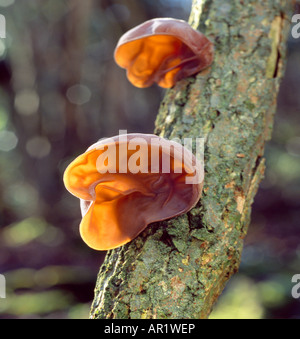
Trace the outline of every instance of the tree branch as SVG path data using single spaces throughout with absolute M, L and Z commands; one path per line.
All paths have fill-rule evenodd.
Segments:
M 183 80 L 166 93 L 157 117 L 155 133 L 167 138 L 205 137 L 205 180 L 203 196 L 197 206 L 190 212 L 174 219 L 153 224 L 132 242 L 120 248 L 108 252 L 99 274 L 90 318 L 207 318 L 229 278 L 238 270 L 244 240 L 250 220 L 251 206 L 259 184 L 264 174 L 265 164 L 263 157 L 265 142 L 270 138 L 280 80 L 283 74 L 286 55 L 286 41 L 294 0 L 283 0 L 258 2 L 249 0 L 194 0 L 190 23 L 208 36 L 215 44 L 215 60 L 213 66 L 194 77 Z

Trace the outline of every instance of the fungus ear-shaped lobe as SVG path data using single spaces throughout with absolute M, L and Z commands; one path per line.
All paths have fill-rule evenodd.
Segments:
M 180 144 L 176 144 L 154 135 L 131 134 L 126 136 L 127 157 L 123 156 L 124 141 L 120 142 L 119 136 L 101 141 L 90 147 L 85 154 L 78 157 L 67 169 L 64 176 L 66 188 L 81 200 L 82 221 L 80 225 L 80 232 L 83 239 L 90 247 L 99 250 L 106 250 L 118 247 L 130 241 L 145 229 L 147 225 L 153 222 L 170 218 L 186 212 L 196 204 L 200 197 L 202 189 L 202 182 L 198 184 L 187 184 L 185 180 L 194 175 L 190 172 L 195 158 L 190 151 L 186 151 Z M 147 171 L 120 173 L 118 160 L 115 173 L 101 173 L 103 163 L 98 161 L 105 151 L 109 158 L 111 154 L 125 160 L 129 169 L 131 162 L 131 157 L 135 154 L 134 147 L 129 147 L 129 142 L 133 142 L 132 146 L 139 146 L 142 138 L 147 144 L 147 148 L 139 148 L 139 151 L 144 150 L 148 159 L 145 166 L 139 167 Z M 158 157 L 160 161 L 152 163 L 153 154 Z M 110 142 L 114 142 L 117 149 L 108 147 Z M 166 160 L 166 153 L 170 158 L 170 162 Z M 167 170 L 166 174 L 164 169 L 167 164 Z M 183 163 L 183 153 L 185 157 Z
M 182 62 L 183 52 L 184 47 L 178 39 L 171 36 L 159 35 L 154 35 L 143 39 L 135 40 L 120 47 L 116 55 L 119 65 L 127 69 L 127 76 L 130 82 L 136 86 L 141 88 L 149 86 L 156 82 L 165 87 L 168 86 L 166 78 L 171 76 L 172 81 L 180 69 L 178 65 Z
M 100 175 L 95 166 L 96 162 L 102 151 L 94 151 L 89 151 L 83 154 L 78 157 L 69 165 L 64 174 L 64 182 L 65 186 L 70 193 L 79 198 L 85 200 L 92 200 L 95 195 L 94 188 L 97 182 L 99 181 Z
M 213 59 L 213 45 L 203 34 L 191 28 L 185 21 L 168 18 L 159 18 L 147 21 L 124 34 L 119 41 L 115 50 L 115 60 L 120 67 L 127 69 L 127 77 L 132 84 L 138 87 L 147 87 L 151 85 L 155 82 L 160 86 L 166 88 L 172 87 L 178 80 L 196 73 L 210 65 Z
M 133 239 L 146 228 L 148 224 L 157 221 L 167 219 L 185 212 L 191 207 L 190 202 L 193 198 L 192 185 L 186 185 L 184 181 L 184 175 L 174 174 L 171 179 L 169 174 L 162 175 L 158 174 L 154 175 L 134 174 L 130 180 L 134 180 L 128 186 L 128 190 L 120 191 L 114 189 L 112 194 L 111 188 L 105 183 L 98 184 L 96 188 L 96 198 L 85 211 L 80 226 L 80 233 L 84 241 L 92 248 L 99 250 L 106 250 L 118 247 L 128 242 Z M 119 178 L 114 178 L 118 181 L 125 179 L 124 175 L 118 174 Z

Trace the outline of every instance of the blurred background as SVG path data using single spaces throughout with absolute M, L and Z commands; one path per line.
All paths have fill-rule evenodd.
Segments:
M 120 36 L 129 29 L 150 18 L 167 16 L 188 20 L 192 0 L 55 0 L 0 0 L 0 13 L 6 17 L 7 37 L 0 40 L 0 270 L 7 280 L 6 299 L 0 299 L 0 318 L 88 318 L 97 274 L 105 253 L 92 250 L 85 245 L 79 235 L 78 228 L 81 218 L 78 200 L 65 191 L 62 180 L 63 172 L 68 164 L 98 139 L 115 135 L 122 129 L 132 132 L 152 133 L 156 116 L 164 91 L 156 86 L 142 90 L 134 87 L 127 81 L 124 70 L 120 69 L 113 60 L 113 51 Z M 281 86 L 273 136 L 266 149 L 267 167 L 266 176 L 255 199 L 251 223 L 246 241 L 239 273 L 231 279 L 210 318 L 300 318 L 300 300 L 291 296 L 292 276 L 300 272 L 300 40 L 290 36 L 288 44 L 289 54 L 286 74 Z

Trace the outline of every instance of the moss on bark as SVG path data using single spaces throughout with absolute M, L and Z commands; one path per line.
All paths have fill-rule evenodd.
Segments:
M 206 318 L 229 278 L 238 270 L 244 240 L 250 220 L 251 205 L 264 174 L 265 162 L 263 156 L 265 142 L 270 138 L 280 81 L 283 74 L 286 55 L 286 42 L 294 0 L 267 0 L 262 2 L 247 0 L 194 0 L 190 21 L 191 25 L 206 34 L 215 43 L 215 60 L 212 66 L 194 77 L 182 80 L 166 93 L 157 117 L 155 133 L 167 138 L 205 138 L 205 182 L 203 196 L 195 208 L 186 214 L 170 220 L 153 224 L 132 242 L 120 248 L 108 252 L 99 274 L 95 290 L 95 296 L 91 311 L 91 318 Z

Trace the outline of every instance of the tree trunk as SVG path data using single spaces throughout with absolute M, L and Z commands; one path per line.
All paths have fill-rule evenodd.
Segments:
M 188 213 L 170 220 L 152 224 L 137 238 L 125 246 L 108 252 L 99 274 L 90 318 L 151 318 L 186 319 L 207 318 L 228 280 L 238 269 L 243 245 L 250 219 L 251 206 L 259 184 L 264 175 L 265 163 L 263 156 L 265 142 L 270 138 L 280 80 L 283 74 L 286 55 L 286 42 L 294 0 L 267 0 L 262 2 L 247 0 L 194 0 L 190 20 L 190 24 L 208 36 L 215 43 L 215 60 L 212 66 L 194 77 L 180 81 L 174 88 L 167 91 L 157 117 L 155 133 L 166 138 L 205 138 L 205 178 L 203 195 L 197 206 Z

